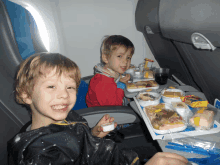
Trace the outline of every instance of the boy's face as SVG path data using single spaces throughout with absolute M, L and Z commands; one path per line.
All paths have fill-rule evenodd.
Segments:
M 69 112 L 73 107 L 75 105 L 76 99 L 76 85 L 75 81 L 64 74 L 60 76 L 55 73 L 55 69 L 49 73 L 45 76 L 41 76 L 36 80 L 31 98 L 25 99 L 24 101 L 28 104 L 29 104 L 32 110 L 32 119 L 34 119 L 38 122 L 42 122 L 41 123 L 40 125 L 45 126 L 55 122 L 59 122 L 64 120 L 67 116 Z
M 106 55 L 102 55 L 103 60 L 106 64 L 106 68 L 107 67 L 113 70 L 118 73 L 122 74 L 129 68 L 131 61 L 132 56 L 131 53 L 132 50 L 131 49 L 127 49 L 126 51 L 126 48 L 122 46 L 119 47 L 115 50 L 114 50 L 109 58 L 108 59 Z

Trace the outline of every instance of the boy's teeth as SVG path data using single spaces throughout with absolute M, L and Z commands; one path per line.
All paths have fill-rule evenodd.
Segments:
M 57 106 L 52 106 L 53 109 L 62 109 L 66 107 L 66 105 L 55 105 Z

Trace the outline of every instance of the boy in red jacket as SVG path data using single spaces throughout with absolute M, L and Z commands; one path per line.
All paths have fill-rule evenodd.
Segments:
M 124 92 L 125 84 L 130 79 L 130 75 L 128 73 L 125 77 L 121 78 L 121 75 L 130 67 L 131 59 L 134 53 L 134 46 L 132 42 L 127 38 L 120 35 L 113 35 L 109 36 L 103 41 L 101 49 L 101 55 L 102 63 L 95 66 L 95 75 L 90 81 L 88 92 L 86 96 L 86 102 L 88 107 L 103 106 L 122 106 L 123 104 Z

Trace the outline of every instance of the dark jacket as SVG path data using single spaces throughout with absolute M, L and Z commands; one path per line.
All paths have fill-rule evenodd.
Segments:
M 66 120 L 69 123 L 54 124 L 34 130 L 21 132 L 8 142 L 8 151 L 9 165 L 25 165 L 29 164 L 46 165 L 56 165 L 60 164 L 65 165 L 108 165 L 118 165 L 133 164 L 135 165 L 140 164 L 136 153 L 130 150 L 123 150 L 119 151 L 118 147 L 114 141 L 103 138 L 94 137 L 91 133 L 91 130 L 88 126 L 85 120 L 73 111 L 71 111 L 68 116 Z

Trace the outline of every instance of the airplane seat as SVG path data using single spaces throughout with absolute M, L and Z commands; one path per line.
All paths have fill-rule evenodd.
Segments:
M 21 106 L 16 103 L 14 98 L 13 89 L 14 77 L 18 66 L 22 61 L 21 53 L 19 52 L 18 43 L 16 40 L 15 35 L 11 21 L 4 3 L 0 0 L 0 24 L 1 28 L 0 33 L 0 66 L 1 70 L 0 75 L 1 84 L 0 86 L 1 90 L 0 95 L 0 127 L 2 135 L 0 138 L 0 159 L 2 165 L 7 165 L 7 143 L 15 134 L 19 132 L 22 127 L 24 127 L 25 123 L 30 122 L 30 115 L 26 109 L 26 108 Z M 100 119 L 100 117 L 107 113 L 114 117 L 119 124 L 130 123 L 140 123 L 142 119 L 133 111 L 131 107 L 127 106 L 120 106 L 114 107 L 100 107 L 86 108 L 79 110 L 75 111 L 85 118 L 86 118 L 90 127 L 94 126 L 96 122 Z M 139 128 L 139 133 L 133 131 L 128 130 L 123 145 L 128 144 L 128 145 L 133 144 L 133 146 L 140 146 L 152 144 L 145 137 L 148 131 L 145 126 L 146 131 Z M 38 41 L 39 37 L 38 31 L 31 25 L 31 33 L 35 52 L 46 52 L 42 43 Z M 85 82 L 89 82 L 91 76 L 83 78 Z M 154 149 L 154 146 L 151 146 L 151 149 Z M 142 141 L 138 140 L 141 139 Z
M 164 37 L 163 37 L 160 26 L 159 25 L 159 8 L 160 0 L 152 0 L 154 1 L 146 0 L 139 0 L 136 7 L 135 16 L 135 21 L 136 27 L 138 31 L 142 32 L 149 47 L 155 58 L 159 64 L 161 68 L 169 68 L 171 73 L 172 74 L 185 84 L 190 85 L 194 87 L 198 90 L 200 91 L 200 88 L 191 75 L 191 74 L 184 61 L 182 61 L 182 57 L 179 52 L 171 41 L 171 40 Z M 172 8 L 168 9 L 171 10 Z
M 213 104 L 215 99 L 216 98 L 220 99 L 220 85 L 219 87 L 220 81 L 219 77 L 220 75 L 219 69 L 220 69 L 219 63 L 220 59 L 220 29 L 219 31 L 220 23 L 220 1 L 218 0 L 207 1 L 203 0 L 186 0 L 182 1 L 178 0 L 160 0 L 159 11 L 159 22 L 162 36 L 168 40 L 171 40 L 176 48 L 180 53 L 182 60 L 190 71 L 192 76 L 207 98 L 210 104 Z
M 16 40 L 14 36 L 13 28 L 10 22 L 10 19 L 8 15 L 4 5 L 2 1 L 0 1 L 0 24 L 1 28 L 0 33 L 0 43 L 1 41 L 0 48 L 0 79 L 1 83 L 0 88 L 0 125 L 1 129 L 0 144 L 0 156 L 1 164 L 7 164 L 7 153 L 6 149 L 7 145 L 7 141 L 15 135 L 20 129 L 24 124 L 30 120 L 29 115 L 27 111 L 24 107 L 19 106 L 14 100 L 13 95 L 13 89 L 14 77 L 18 66 L 22 60 L 18 49 Z

